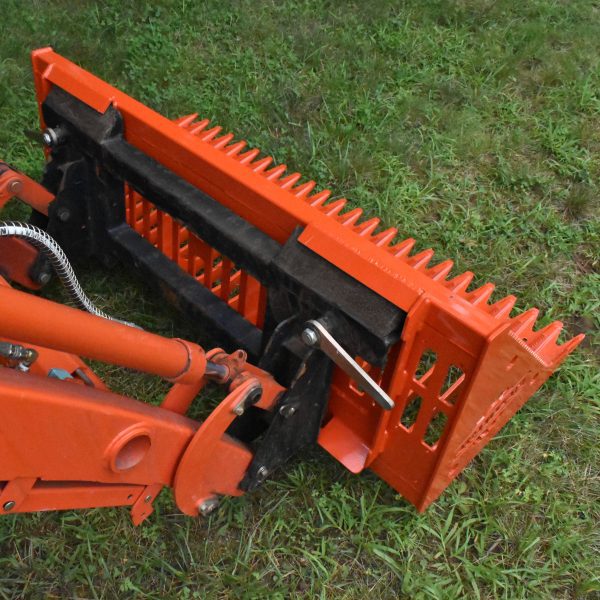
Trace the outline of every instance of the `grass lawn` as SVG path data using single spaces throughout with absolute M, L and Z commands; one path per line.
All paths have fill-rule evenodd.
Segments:
M 159 3 L 3 0 L 0 45 L 0 157 L 36 178 L 44 165 L 40 148 L 22 134 L 35 126 L 37 118 L 28 52 L 46 44 L 171 118 L 197 111 L 359 205 L 457 264 L 456 270 L 474 270 L 479 282 L 496 281 L 498 294 L 517 293 L 520 309 L 536 304 L 545 316 L 541 323 L 563 319 L 570 334 L 587 331 L 586 342 L 426 513 L 421 515 L 373 474 L 351 475 L 319 448 L 249 496 L 225 502 L 213 517 L 195 520 L 180 515 L 166 492 L 157 503 L 157 512 L 142 526 L 134 529 L 124 508 L 2 517 L 0 521 L 0 598 L 234 597 L 409 598 L 600 598 L 598 433 L 599 429 L 600 222 L 598 201 L 600 166 L 600 7 L 596 0 L 335 1 L 331 0 L 177 1 Z M 165 334 L 190 335 L 184 323 L 127 274 L 91 265 L 78 267 L 84 286 L 102 307 Z M 100 372 L 113 387 L 150 402 L 165 390 L 161 382 L 103 367 Z M 64 299 L 56 285 L 48 293 Z

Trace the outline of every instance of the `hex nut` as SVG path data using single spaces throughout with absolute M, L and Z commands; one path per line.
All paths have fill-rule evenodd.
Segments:
M 316 332 L 311 329 L 307 327 L 303 331 L 301 335 L 303 342 L 308 346 L 313 347 L 317 345 L 318 341 L 318 336 Z

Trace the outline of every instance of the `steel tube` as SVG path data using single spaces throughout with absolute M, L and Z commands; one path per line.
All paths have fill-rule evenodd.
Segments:
M 4 285 L 0 285 L 0 335 L 29 344 L 37 345 L 157 375 L 169 379 L 174 379 L 188 371 L 192 358 L 186 346 L 194 346 L 177 340 L 166 338 L 99 317 L 19 291 Z

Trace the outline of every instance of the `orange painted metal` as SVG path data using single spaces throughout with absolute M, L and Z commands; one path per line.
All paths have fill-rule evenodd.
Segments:
M 237 485 L 249 463 L 250 449 L 226 436 L 225 431 L 238 414 L 218 410 L 203 425 L 183 415 L 205 382 L 206 357 L 202 348 L 182 340 L 170 340 L 14 290 L 0 277 L 0 339 L 33 347 L 40 354 L 27 372 L 0 366 L 0 514 L 72 508 L 130 505 L 133 522 L 138 525 L 152 513 L 152 504 L 163 486 L 174 486 L 177 477 L 182 511 L 191 512 L 189 495 L 218 477 L 222 484 L 208 487 L 212 494 L 240 495 Z M 112 393 L 73 351 L 88 357 L 159 375 L 176 382 L 159 407 Z M 241 382 L 224 401 L 222 407 L 236 402 L 250 385 L 257 384 L 263 388 L 260 407 L 271 408 L 282 389 L 268 373 L 244 363 L 245 352 L 237 352 L 230 359 L 238 367 L 234 374 Z M 227 363 L 228 357 L 219 348 L 209 354 L 218 355 Z M 235 445 L 237 452 L 225 455 L 222 450 Z M 206 449 L 206 440 L 224 440 L 210 445 L 211 452 Z M 61 372 L 62 381 L 51 374 Z M 196 471 L 199 464 L 204 470 L 201 474 Z M 207 434 L 198 436 L 199 427 Z
M 230 259 L 222 256 L 197 236 L 167 214 L 158 210 L 149 202 L 129 187 L 126 191 L 126 217 L 129 225 L 201 284 L 256 326 L 262 327 L 266 300 L 266 289 L 255 279 L 244 271 L 237 268 Z
M 42 214 L 48 215 L 48 206 L 55 197 L 41 185 L 30 178 L 10 168 L 3 163 L 0 163 L 0 209 L 12 198 L 18 198 Z
M 380 372 L 365 364 L 397 404 L 391 412 L 382 411 L 341 372 L 335 371 L 327 418 L 319 439 L 321 445 L 355 473 L 369 466 L 422 511 L 445 487 L 576 347 L 583 335 L 561 345 L 556 344 L 562 325 L 557 322 L 535 331 L 536 309 L 510 317 L 516 299 L 512 296 L 489 302 L 494 287 L 490 283 L 473 290 L 468 289 L 474 274 L 467 272 L 449 278 L 453 261 L 443 261 L 432 266 L 433 250 L 412 253 L 416 242 L 410 238 L 398 242 L 396 228 L 379 230 L 379 219 L 363 220 L 360 208 L 345 212 L 346 199 L 331 200 L 329 190 L 316 191 L 314 181 L 302 181 L 300 173 L 287 174 L 285 165 L 272 165 L 272 159 L 236 140 L 194 114 L 173 123 L 45 47 L 32 55 L 38 101 L 41 105 L 52 86 L 58 86 L 102 113 L 112 103 L 123 117 L 126 140 L 281 243 L 285 242 L 297 226 L 304 228 L 299 241 L 409 314 L 400 341 L 391 351 L 386 367 Z M 261 326 L 264 313 L 265 289 L 228 260 L 130 189 L 126 201 L 128 223 L 181 267 L 251 321 Z
M 47 215 L 48 205 L 55 198 L 45 188 L 28 177 L 9 167 L 5 163 L 0 163 L 0 211 L 11 198 L 17 198 L 43 214 Z M 38 256 L 38 250 L 24 240 L 13 238 L 0 238 L 0 275 L 18 283 L 30 289 L 40 289 L 40 284 L 32 280 L 30 274 L 33 266 Z
M 10 481 L 23 476 L 48 481 L 85 481 L 99 483 L 145 485 L 149 483 L 172 484 L 179 458 L 197 429 L 195 422 L 177 414 L 103 390 L 31 374 L 20 373 L 12 369 L 0 369 L 0 387 L 2 394 L 0 405 L 0 444 L 2 459 L 0 480 Z
M 30 344 L 34 344 L 153 374 L 185 384 L 193 384 L 204 376 L 206 361 L 203 350 L 199 346 L 183 340 L 169 339 L 129 326 L 105 319 L 4 286 L 0 290 L 0 331 L 3 335 Z
M 197 346 L 178 340 L 169 340 L 13 290 L 0 279 L 0 334 L 3 339 L 32 346 L 40 354 L 27 373 L 0 367 L 0 483 L 0 512 L 20 512 L 101 506 L 135 505 L 132 516 L 139 523 L 153 511 L 147 493 L 147 488 L 172 484 L 180 457 L 198 427 L 197 423 L 173 412 L 110 393 L 101 381 L 78 357 L 68 353 L 76 347 L 83 355 L 185 381 L 174 385 L 172 390 L 199 386 L 203 380 L 205 360 L 203 352 Z M 64 382 L 48 376 L 54 371 L 62 371 L 67 377 Z M 152 351 L 162 353 L 160 362 L 151 355 Z M 135 508 L 143 493 L 142 509 Z M 46 320 L 49 327 L 40 325 Z M 98 340 L 105 340 L 100 348 Z M 107 347 L 113 345 L 113 354 Z
M 421 510 L 434 501 L 450 482 L 546 380 L 564 359 L 583 339 L 581 335 L 560 346 L 555 344 L 563 325 L 555 322 L 538 331 L 533 330 L 537 309 L 512 318 L 508 316 L 516 299 L 510 296 L 489 305 L 487 301 L 493 288 L 489 283 L 469 293 L 465 290 L 473 275 L 463 274 L 449 281 L 439 277 L 440 268 L 416 269 L 404 252 L 405 242 L 377 253 L 373 248 L 368 252 L 353 241 L 353 231 L 333 231 L 311 225 L 300 235 L 300 241 L 395 304 L 406 307 L 408 315 L 396 356 L 380 375 L 382 384 L 397 405 L 391 412 L 384 412 L 371 402 L 368 416 L 364 404 L 370 402 L 341 375 L 336 376 L 330 403 L 330 420 L 321 432 L 320 443 L 354 472 L 369 467 L 392 485 Z
M 25 287 L 36 290 L 42 287 L 38 283 L 32 280 L 30 274 L 32 269 L 39 254 L 38 250 L 25 241 L 17 238 L 0 238 L 0 275 Z
M 262 396 L 254 406 L 264 410 L 271 410 L 280 394 L 285 390 L 271 378 L 257 378 L 251 374 L 260 372 L 256 368 L 249 367 L 249 376 L 229 394 L 201 425 L 183 456 L 176 476 L 174 489 L 177 505 L 185 513 L 192 516 L 197 515 L 202 504 L 220 495 L 240 496 L 243 492 L 237 487 L 254 457 L 250 448 L 228 435 L 226 431 L 237 416 L 236 408 L 251 389 L 257 385 L 262 386 Z

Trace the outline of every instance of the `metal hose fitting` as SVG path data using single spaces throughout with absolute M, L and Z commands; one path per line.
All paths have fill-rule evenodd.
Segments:
M 6 358 L 11 363 L 15 365 L 20 371 L 28 371 L 30 366 L 37 359 L 38 355 L 37 351 L 31 348 L 27 348 L 19 344 L 0 341 L 0 357 Z

